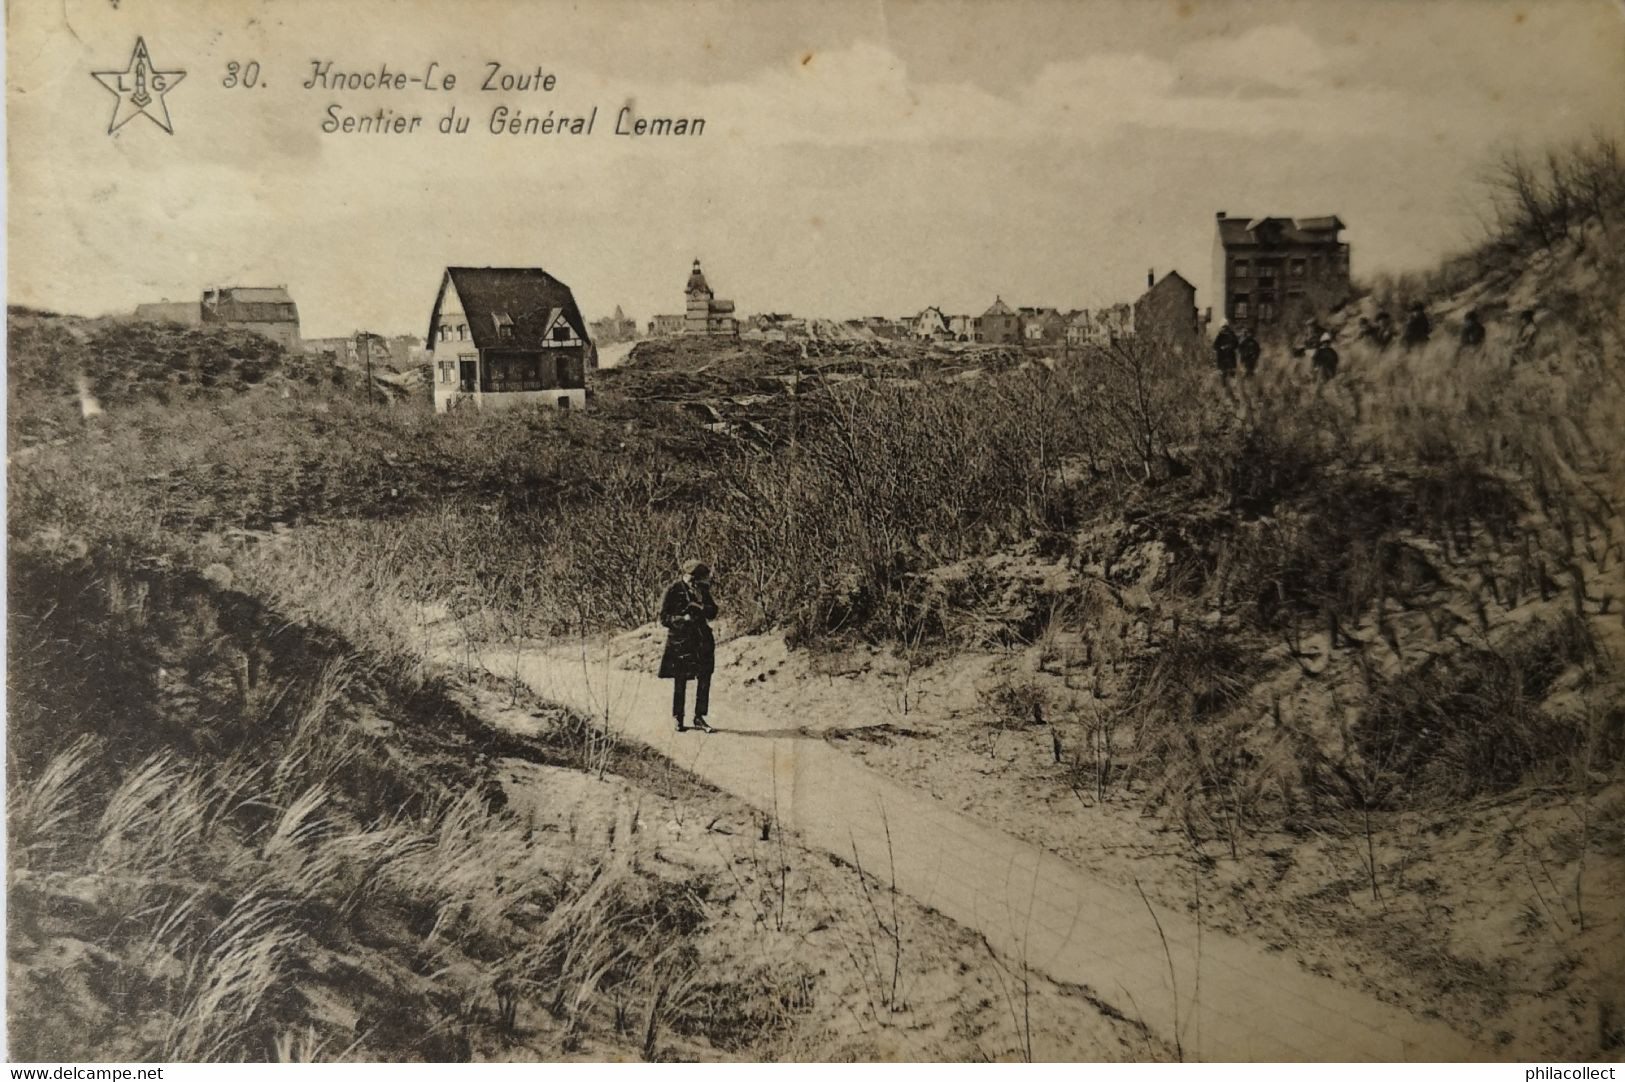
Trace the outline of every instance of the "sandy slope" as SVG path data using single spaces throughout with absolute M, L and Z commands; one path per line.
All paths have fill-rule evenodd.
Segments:
M 715 715 L 722 733 L 676 735 L 668 718 L 669 684 L 649 676 L 654 634 L 646 629 L 588 648 L 525 649 L 487 654 L 486 664 L 500 675 L 516 677 L 545 699 L 569 705 L 602 720 L 619 735 L 650 745 L 704 779 L 791 824 L 808 844 L 860 863 L 865 870 L 985 937 L 1001 951 L 1059 980 L 1087 985 L 1095 995 L 1180 1048 L 1186 1057 L 1217 1060 L 1482 1058 L 1492 1053 L 1449 1029 L 1315 975 L 1262 944 L 1201 926 L 1200 922 L 1056 857 L 1042 848 L 957 813 L 931 795 L 888 781 L 800 727 L 804 717 L 835 718 L 842 725 L 882 724 L 889 707 L 842 689 L 840 677 L 806 681 L 789 694 L 762 687 L 764 653 L 773 647 L 754 639 L 726 645 Z

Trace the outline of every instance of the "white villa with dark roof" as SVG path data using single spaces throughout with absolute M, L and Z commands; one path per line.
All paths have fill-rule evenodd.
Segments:
M 593 346 L 570 288 L 539 268 L 486 268 L 452 267 L 446 269 L 431 315 L 428 338 L 433 375 L 434 408 L 440 413 L 465 404 L 485 408 L 502 408 L 529 403 L 575 409 L 586 406 L 585 374 L 593 359 Z

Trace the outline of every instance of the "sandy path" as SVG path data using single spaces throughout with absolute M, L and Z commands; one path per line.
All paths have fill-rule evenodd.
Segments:
M 673 732 L 669 716 L 670 682 L 562 647 L 506 656 L 503 675 L 515 673 L 539 695 L 602 719 L 621 736 L 653 747 L 696 775 L 779 818 L 811 845 L 850 861 L 856 856 L 865 871 L 985 937 L 1000 952 L 1057 980 L 1085 985 L 1103 1000 L 1173 1043 L 1176 1036 L 1186 1058 L 1213 1061 L 1483 1059 L 1493 1054 L 1437 1021 L 1424 1020 L 1301 969 L 1295 962 L 1243 939 L 1199 927 L 1186 913 L 1158 908 L 1154 917 L 1141 895 L 1088 874 L 1036 847 L 960 815 L 930 796 L 891 782 L 822 741 L 798 731 L 801 718 L 782 716 L 765 696 L 720 686 L 713 696 L 714 714 L 728 719 L 726 729 L 711 735 Z

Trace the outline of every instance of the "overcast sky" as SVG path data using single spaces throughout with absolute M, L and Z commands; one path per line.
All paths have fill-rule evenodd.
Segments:
M 938 3 L 369 3 L 68 0 L 8 5 L 9 301 L 94 315 L 219 284 L 288 284 L 309 337 L 368 329 L 421 333 L 444 265 L 540 265 L 571 285 L 589 318 L 622 305 L 639 320 L 679 310 L 690 260 L 701 257 L 713 288 L 741 310 L 844 316 L 911 312 L 927 304 L 978 313 L 999 294 L 1012 303 L 1083 307 L 1133 298 L 1149 268 L 1181 270 L 1208 299 L 1214 213 L 1342 216 L 1358 274 L 1422 267 L 1475 239 L 1476 179 L 1498 149 L 1560 142 L 1599 128 L 1625 136 L 1625 8 L 1613 0 L 1429 3 L 1191 1 Z M 138 34 L 158 66 L 188 73 L 167 95 L 172 136 L 140 116 L 108 135 L 115 99 L 90 73 L 125 67 Z M 318 92 L 300 87 L 317 57 L 346 70 L 455 71 L 455 92 Z M 357 114 L 384 107 L 434 123 L 453 104 L 475 130 L 458 137 L 324 134 L 319 128 L 330 103 Z M 495 136 L 482 129 L 497 103 L 542 115 L 600 114 L 592 137 Z M 705 135 L 691 139 L 615 138 L 613 118 L 628 101 L 643 115 L 704 116 Z M 552 93 L 480 93 L 485 60 L 557 73 Z M 259 60 L 263 87 L 223 88 L 226 61 Z

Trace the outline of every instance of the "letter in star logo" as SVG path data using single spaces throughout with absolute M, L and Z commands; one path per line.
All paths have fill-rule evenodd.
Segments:
M 94 77 L 118 99 L 108 130 L 112 134 L 138 115 L 144 115 L 167 133 L 174 133 L 165 97 L 187 74 L 180 70 L 159 70 L 153 62 L 143 39 L 138 38 L 126 68 L 122 70 L 93 72 Z

